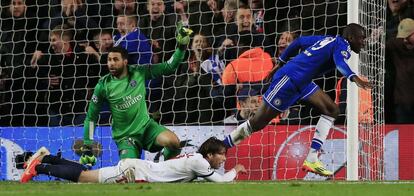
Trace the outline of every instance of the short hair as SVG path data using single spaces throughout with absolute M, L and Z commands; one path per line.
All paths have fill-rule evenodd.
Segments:
M 113 47 L 109 49 L 108 53 L 112 53 L 110 52 L 116 53 L 120 53 L 123 60 L 127 59 L 128 57 L 128 51 L 125 49 L 121 47 L 117 46 L 118 47 Z
M 342 37 L 348 39 L 355 36 L 359 35 L 361 33 L 365 34 L 365 28 L 362 26 L 358 24 L 354 23 L 350 23 L 343 29 L 342 33 Z
M 229 10 L 236 11 L 238 8 L 238 2 L 234 0 L 226 0 L 224 3 L 223 8 Z
M 202 154 L 203 157 L 207 157 L 207 154 L 211 153 L 212 154 L 216 154 L 220 153 L 223 149 L 226 150 L 228 150 L 227 149 L 224 142 L 223 141 L 218 139 L 215 137 L 211 137 L 208 139 L 199 147 L 198 152 L 198 153 Z
M 69 41 L 73 39 L 73 33 L 72 31 L 67 24 L 62 24 L 64 25 L 58 25 L 53 28 L 50 33 L 50 36 L 55 35 L 61 37 L 63 39 L 65 37 L 69 38 L 70 39 L 66 41 Z
M 111 35 L 112 37 L 113 33 L 112 30 L 108 29 L 102 29 L 104 30 L 94 31 L 93 33 L 93 37 L 95 40 L 95 37 L 100 36 L 106 34 Z
M 118 15 L 118 19 L 120 17 L 126 17 L 127 18 L 127 22 L 130 23 L 132 19 L 132 22 L 136 24 L 138 20 L 138 18 L 136 16 L 132 15 Z

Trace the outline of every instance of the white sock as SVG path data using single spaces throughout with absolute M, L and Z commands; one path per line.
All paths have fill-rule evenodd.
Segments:
M 234 146 L 238 144 L 251 134 L 252 131 L 249 120 L 247 120 L 247 121 L 239 125 L 236 129 L 231 132 L 229 136 L 230 136 L 232 142 L 232 146 Z
M 321 115 L 316 126 L 316 128 L 312 142 L 310 150 L 306 159 L 307 161 L 312 162 L 318 161 L 318 152 L 321 148 L 326 139 L 330 129 L 332 126 L 335 119 L 331 117 L 325 115 Z

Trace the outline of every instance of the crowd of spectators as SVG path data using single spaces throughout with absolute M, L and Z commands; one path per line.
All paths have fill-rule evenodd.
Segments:
M 180 65 L 175 74 L 147 81 L 147 101 L 148 109 L 153 118 L 163 124 L 188 125 L 236 123 L 241 122 L 254 113 L 266 86 L 266 75 L 278 66 L 275 60 L 291 42 L 300 35 L 326 34 L 337 35 L 346 24 L 346 1 L 303 0 L 299 1 L 231 0 L 63 0 L 40 0 L 36 1 L 18 0 L 1 1 L 0 36 L 0 126 L 76 126 L 82 124 L 86 113 L 87 103 L 99 78 L 109 72 L 106 66 L 107 50 L 114 46 L 121 46 L 129 51 L 129 64 L 159 63 L 170 58 L 176 46 L 176 25 L 179 21 L 194 31 L 192 42 L 188 48 L 185 62 Z M 409 87 L 413 77 L 403 77 L 414 74 L 408 63 L 413 61 L 413 48 L 400 47 L 405 37 L 397 36 L 399 23 L 406 18 L 414 18 L 414 0 L 388 0 L 386 32 L 387 43 L 386 86 L 386 114 L 388 110 L 394 115 L 386 117 L 387 122 L 414 123 L 413 119 L 400 119 L 406 115 L 414 115 L 400 110 L 406 108 L 414 109 L 414 98 Z M 302 123 L 312 118 L 302 118 L 315 113 L 305 105 L 298 105 L 285 114 L 293 120 L 302 119 Z M 315 81 L 334 98 L 335 94 L 336 72 L 326 74 L 327 80 Z M 110 120 L 104 110 L 100 123 L 108 124 Z M 283 119 L 277 122 L 284 123 Z

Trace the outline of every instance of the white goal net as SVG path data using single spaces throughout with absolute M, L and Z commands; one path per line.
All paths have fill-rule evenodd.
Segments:
M 142 64 L 163 62 L 170 58 L 176 46 L 175 38 L 176 22 L 181 21 L 195 31 L 184 61 L 173 74 L 146 81 L 147 93 L 146 100 L 150 117 L 177 133 L 182 142 L 184 152 L 194 152 L 197 146 L 210 136 L 223 138 L 256 107 L 266 85 L 262 80 L 272 68 L 264 55 L 276 58 L 291 40 L 302 35 L 338 35 L 347 24 L 347 0 L 262 1 L 246 0 L 184 0 L 180 1 L 142 0 L 59 0 L 46 1 L 10 0 L 1 2 L 0 35 L 0 124 L 1 154 L 2 179 L 16 179 L 14 156 L 25 151 L 33 151 L 42 146 L 50 148 L 52 153 L 61 153 L 63 157 L 75 160 L 79 158 L 71 148 L 83 135 L 82 125 L 87 111 L 87 104 L 100 77 L 109 73 L 106 65 L 107 49 L 113 45 L 125 46 L 130 53 L 129 62 Z M 335 174 L 331 179 L 305 173 L 300 169 L 306 157 L 320 113 L 305 103 L 298 103 L 290 108 L 289 112 L 277 118 L 262 131 L 256 133 L 236 147 L 229 150 L 225 169 L 229 169 L 237 163 L 245 164 L 249 174 L 239 176 L 238 180 L 342 180 L 346 179 L 346 159 L 347 107 L 358 107 L 346 105 L 346 81 L 339 72 L 334 71 L 314 80 L 340 107 L 341 112 L 329 134 L 320 158 Z M 359 119 L 359 180 L 384 180 L 383 142 L 384 130 L 384 34 L 370 37 L 360 56 L 360 73 L 368 78 L 376 86 L 369 92 L 360 92 Z M 98 167 L 117 164 L 118 153 L 109 128 L 111 118 L 109 106 L 104 105 L 98 122 L 99 126 L 94 137 L 101 147 Z M 362 0 L 360 4 L 360 24 L 367 28 L 368 36 L 385 28 L 385 1 Z M 226 69 L 244 51 L 251 51 L 245 58 L 252 68 L 233 78 Z M 159 153 L 147 153 L 142 158 L 159 160 Z M 128 39 L 139 44 L 122 45 L 122 39 Z M 138 29 L 142 37 L 127 38 Z M 259 59 L 252 58 L 255 54 L 263 55 Z

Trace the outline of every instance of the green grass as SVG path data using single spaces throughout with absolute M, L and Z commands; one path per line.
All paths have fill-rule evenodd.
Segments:
M 239 195 L 260 196 L 264 195 L 281 196 L 301 195 L 305 196 L 322 195 L 338 196 L 345 195 L 356 196 L 354 195 L 373 196 L 397 196 L 414 195 L 414 182 L 410 181 L 396 182 L 345 182 L 341 181 L 327 182 L 280 181 L 280 182 L 267 181 L 255 182 L 240 182 L 225 184 L 201 182 L 197 183 L 173 183 L 169 184 L 157 183 L 125 184 L 82 184 L 59 182 L 33 182 L 25 184 L 20 184 L 16 182 L 3 182 L 0 182 L 0 195 L 39 195 L 43 196 L 50 195 L 73 195 L 77 196 L 108 195 L 118 195 L 122 196 L 131 195 L 137 196 L 146 195 L 180 196 L 189 195 L 199 196 L 200 195 L 216 196 Z

